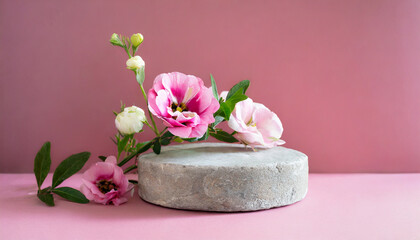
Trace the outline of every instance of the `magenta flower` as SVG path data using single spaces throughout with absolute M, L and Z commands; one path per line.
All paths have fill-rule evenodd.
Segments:
M 82 179 L 82 183 L 81 190 L 86 197 L 90 200 L 106 205 L 111 203 L 117 206 L 127 201 L 127 198 L 123 197 L 129 191 L 129 183 L 121 168 L 115 164 L 118 162 L 114 156 L 110 156 L 106 158 L 105 162 L 99 162 L 92 166 L 83 174 Z
M 177 72 L 165 74 L 161 74 L 157 76 L 154 82 L 153 88 L 149 90 L 148 96 L 149 100 L 149 109 L 153 114 L 163 120 L 169 131 L 173 134 L 182 138 L 195 138 L 203 136 L 206 131 L 209 124 L 215 121 L 213 114 L 219 109 L 219 103 L 213 96 L 211 88 L 205 87 L 203 81 L 199 78 L 191 75 L 187 75 Z
M 262 104 L 255 103 L 250 98 L 237 103 L 228 123 L 229 127 L 236 131 L 235 137 L 242 142 L 253 147 L 260 147 L 269 148 L 280 145 L 285 143 L 281 138 L 283 131 L 282 123 L 281 122 L 277 115 Z

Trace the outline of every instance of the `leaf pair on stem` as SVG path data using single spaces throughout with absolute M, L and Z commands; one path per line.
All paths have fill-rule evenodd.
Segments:
M 51 146 L 50 142 L 46 142 L 41 148 L 37 154 L 34 161 L 34 172 L 37 182 L 38 188 L 38 192 L 37 194 L 38 198 L 49 206 L 54 206 L 54 198 L 52 192 L 70 201 L 78 203 L 87 203 L 90 201 L 79 191 L 70 187 L 58 187 L 62 182 L 76 173 L 81 169 L 90 157 L 90 152 L 83 152 L 72 155 L 61 162 L 54 172 L 52 182 L 52 186 L 42 189 L 41 187 L 50 170 L 51 162 L 51 158 L 50 154 Z

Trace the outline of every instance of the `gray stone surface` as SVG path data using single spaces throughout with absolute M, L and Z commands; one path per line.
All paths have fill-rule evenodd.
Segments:
M 251 211 L 288 205 L 303 199 L 307 193 L 308 181 L 308 157 L 304 154 L 295 150 L 282 147 L 277 147 L 269 149 L 258 149 L 255 153 L 250 149 L 245 149 L 243 145 L 237 144 L 213 143 L 194 143 L 165 147 L 160 155 L 152 153 L 140 156 L 138 160 L 139 180 L 139 194 L 141 198 L 150 203 L 172 208 L 183 209 L 228 212 Z

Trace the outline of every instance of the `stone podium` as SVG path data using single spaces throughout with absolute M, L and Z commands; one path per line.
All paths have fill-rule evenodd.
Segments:
M 192 143 L 165 147 L 159 155 L 152 153 L 141 155 L 138 160 L 139 186 L 138 192 L 140 197 L 147 202 L 166 207 L 180 209 L 225 212 L 252 211 L 288 205 L 301 200 L 305 197 L 308 187 L 308 157 L 301 152 L 283 147 L 276 147 L 269 149 L 259 149 L 255 151 L 240 144 L 214 143 Z

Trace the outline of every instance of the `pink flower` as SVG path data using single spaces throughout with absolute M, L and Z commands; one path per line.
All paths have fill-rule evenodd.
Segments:
M 106 158 L 105 162 L 99 162 L 92 166 L 83 174 L 82 179 L 82 183 L 81 190 L 86 197 L 87 198 L 96 202 L 104 204 L 104 205 L 112 203 L 117 206 L 127 201 L 127 198 L 124 197 L 125 193 L 127 193 L 129 189 L 129 183 L 121 168 L 115 164 L 118 162 L 114 156 L 110 156 Z
M 154 82 L 153 88 L 149 90 L 148 96 L 149 100 L 149 109 L 154 115 L 162 119 L 164 123 L 168 128 L 171 133 L 182 138 L 194 138 L 203 136 L 207 129 L 209 124 L 215 121 L 213 114 L 218 110 L 219 106 L 218 100 L 214 98 L 211 88 L 205 87 L 203 81 L 199 78 L 191 75 L 187 75 L 177 72 L 165 74 L 161 74 L 157 76 Z
M 276 114 L 263 105 L 258 103 L 255 103 L 249 98 L 237 103 L 228 122 L 229 127 L 236 131 L 238 133 L 234 136 L 242 142 L 252 147 L 261 146 L 259 147 L 269 148 L 286 143 L 280 139 L 283 131 L 282 123 Z

